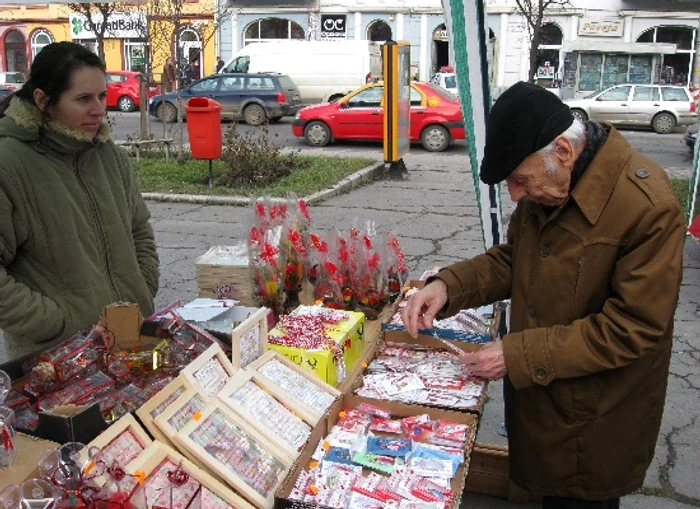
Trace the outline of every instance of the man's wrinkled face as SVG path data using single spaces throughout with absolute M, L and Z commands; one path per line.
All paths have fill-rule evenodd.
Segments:
M 523 200 L 549 207 L 557 207 L 563 204 L 568 197 L 571 183 L 571 171 L 573 167 L 573 149 L 567 139 L 564 146 L 559 145 L 552 151 L 545 155 L 538 153 L 531 154 L 507 177 L 505 181 L 512 200 L 516 202 Z

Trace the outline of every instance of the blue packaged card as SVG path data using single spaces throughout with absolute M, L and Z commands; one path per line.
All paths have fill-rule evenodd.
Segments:
M 325 461 L 340 463 L 349 465 L 353 465 L 352 455 L 349 449 L 338 447 L 330 447 L 329 451 L 324 458 L 324 462 Z
M 405 438 L 370 437 L 369 436 L 367 444 L 367 452 L 378 455 L 396 457 L 404 457 L 410 453 L 412 449 L 412 440 Z

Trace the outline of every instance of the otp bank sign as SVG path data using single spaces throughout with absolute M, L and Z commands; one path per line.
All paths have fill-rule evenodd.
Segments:
M 321 39 L 325 40 L 340 39 L 344 39 L 347 37 L 346 26 L 346 15 L 331 15 L 321 14 Z

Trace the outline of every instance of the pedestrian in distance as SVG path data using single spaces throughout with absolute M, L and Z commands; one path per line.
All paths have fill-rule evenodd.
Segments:
M 20 90 L 0 103 L 0 232 L 0 324 L 10 359 L 37 350 L 40 346 L 64 339 L 97 322 L 104 306 L 120 301 L 137 303 L 144 317 L 153 313 L 153 298 L 158 290 L 159 264 L 149 211 L 138 188 L 133 169 L 124 150 L 115 145 L 106 119 L 106 67 L 99 57 L 81 45 L 69 42 L 47 44 L 35 58 L 27 81 Z
M 518 82 L 496 100 L 489 117 L 480 179 L 489 185 L 504 181 L 516 207 L 509 224 L 506 241 L 471 259 L 462 261 L 441 270 L 408 303 L 402 317 L 409 333 L 416 337 L 418 329 L 431 327 L 435 317 L 511 298 L 510 332 L 473 353 L 463 354 L 462 361 L 474 375 L 493 380 L 504 379 L 511 481 L 531 494 L 542 496 L 544 509 L 617 508 L 621 497 L 641 487 L 654 453 L 663 411 L 671 353 L 674 313 L 679 297 L 685 229 L 685 218 L 664 169 L 634 150 L 613 126 L 590 121 L 583 124 L 574 120 L 569 108 L 555 95 L 535 85 Z
M 164 65 L 163 72 L 163 82 L 164 92 L 172 92 L 176 90 L 177 76 L 175 67 L 173 59 L 170 57 L 168 57 Z
M 216 63 L 215 72 L 218 73 L 219 73 L 224 66 L 225 64 L 223 60 L 222 60 L 220 56 L 217 56 L 216 59 Z

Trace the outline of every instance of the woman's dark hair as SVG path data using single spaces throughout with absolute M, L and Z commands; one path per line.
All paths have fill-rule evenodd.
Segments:
M 34 104 L 34 91 L 39 88 L 50 98 L 43 113 L 46 115 L 51 106 L 57 104 L 63 92 L 70 88 L 73 71 L 85 67 L 95 67 L 106 73 L 106 67 L 100 58 L 82 45 L 70 42 L 58 42 L 47 45 L 36 55 L 30 69 L 29 78 L 21 89 L 7 97 L 0 104 L 0 117 L 4 115 L 11 98 L 15 96 L 29 103 Z

